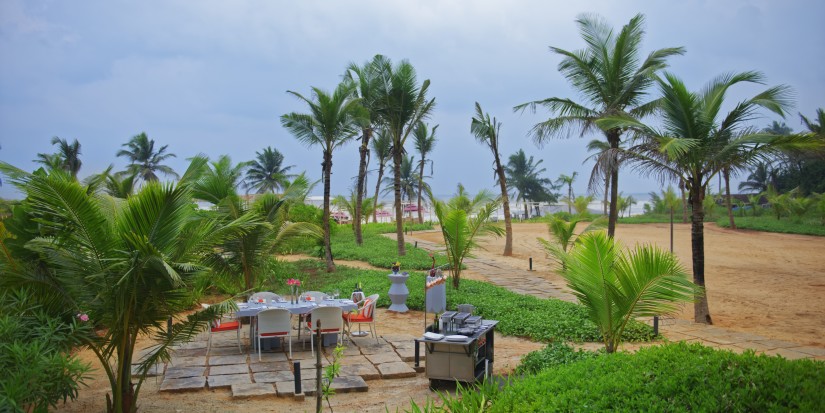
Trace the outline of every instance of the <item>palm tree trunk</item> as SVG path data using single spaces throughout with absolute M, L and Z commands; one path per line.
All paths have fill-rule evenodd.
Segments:
M 613 162 L 612 168 L 610 171 L 610 200 L 608 222 L 608 237 L 613 238 L 615 234 L 615 230 L 618 217 L 618 166 Z M 618 130 L 612 130 L 607 132 L 608 141 L 612 149 L 618 149 L 620 141 L 620 134 Z
M 402 148 L 394 148 L 393 152 L 394 174 L 394 203 L 396 222 L 397 248 L 399 256 L 406 256 L 403 226 L 403 217 L 401 191 L 401 184 L 400 180 L 401 176 Z
M 732 212 L 732 206 L 730 188 L 730 168 L 723 168 L 723 175 L 725 183 L 726 189 L 726 204 L 729 220 L 730 228 L 735 230 L 736 228 L 734 216 Z
M 332 160 L 332 152 L 325 150 L 323 155 L 324 159 L 322 166 L 324 186 L 323 193 L 323 216 L 322 221 L 324 245 L 324 253 L 327 270 L 327 272 L 331 272 L 335 271 L 335 267 L 331 251 L 330 216 L 330 183 Z
M 524 220 L 529 219 L 529 215 L 528 204 L 526 199 L 523 199 L 524 205 Z
M 505 176 L 504 170 L 497 152 L 494 155 L 496 167 L 496 173 L 498 177 L 501 192 L 502 202 L 505 224 L 505 245 L 503 255 L 506 256 L 512 256 L 512 248 L 513 240 L 512 225 L 510 213 L 509 197 L 507 192 Z
M 686 194 L 684 181 L 680 180 L 679 186 L 680 188 L 682 201 L 683 211 L 682 223 L 687 223 L 688 221 L 688 206 Z
M 373 208 L 373 222 L 377 224 L 377 206 L 381 181 L 383 177 L 385 160 L 381 159 L 380 161 L 377 179 L 375 191 L 374 203 Z
M 609 184 L 610 180 L 610 176 L 606 174 L 605 179 L 605 190 L 604 194 L 603 211 L 604 215 L 608 215 L 609 195 L 609 190 L 610 186 Z
M 422 203 L 423 181 L 423 174 L 425 163 L 424 155 L 422 152 L 422 156 L 420 170 L 418 185 L 417 207 L 418 211 L 418 222 L 419 224 L 423 223 Z
M 703 201 L 705 196 L 704 189 L 701 184 L 701 178 L 695 179 L 691 184 L 689 197 L 692 205 L 692 215 L 691 236 L 692 252 L 693 280 L 696 285 L 702 288 L 701 292 L 697 294 L 694 306 L 694 319 L 696 323 L 712 324 L 705 286 L 704 261 L 704 243 L 703 222 L 704 218 Z
M 355 215 L 353 218 L 353 228 L 357 245 L 363 245 L 363 239 L 361 226 L 362 206 L 365 190 L 365 181 L 367 170 L 367 156 L 369 152 L 369 148 L 368 145 L 372 130 L 368 128 L 363 129 L 362 143 L 359 149 L 360 157 L 356 196 Z
M 571 214 L 572 214 L 572 205 L 573 201 L 572 194 L 572 183 L 569 183 L 568 186 L 568 213 Z

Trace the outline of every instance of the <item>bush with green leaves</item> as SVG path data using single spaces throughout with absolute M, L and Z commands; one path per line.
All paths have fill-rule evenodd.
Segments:
M 618 353 L 591 358 L 546 369 L 535 375 L 514 381 L 495 396 L 487 412 L 606 411 L 825 411 L 825 393 L 821 390 L 825 379 L 825 362 L 809 360 L 787 360 L 783 358 L 757 355 L 750 351 L 740 354 L 705 347 L 698 344 L 676 343 L 640 349 L 637 353 Z
M 531 352 L 524 356 L 516 369 L 516 374 L 534 374 L 548 368 L 564 365 L 596 357 L 601 353 L 582 350 L 577 350 L 565 343 L 559 342 L 553 342 L 543 349 Z
M 25 412 L 47 412 L 49 407 L 55 407 L 60 400 L 66 401 L 76 399 L 79 388 L 88 377 L 90 366 L 70 354 L 72 347 L 77 344 L 80 336 L 87 335 L 91 330 L 90 324 L 67 314 L 68 322 L 45 313 L 42 309 L 18 311 L 13 315 L 5 308 L 0 315 L 0 369 L 3 373 L 0 377 L 0 411 Z

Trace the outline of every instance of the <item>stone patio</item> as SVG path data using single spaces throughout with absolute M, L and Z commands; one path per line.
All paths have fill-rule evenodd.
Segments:
M 174 348 L 171 361 L 165 365 L 159 365 L 157 370 L 162 379 L 159 391 L 166 392 L 193 391 L 230 388 L 232 398 L 269 397 L 299 397 L 315 395 L 316 360 L 308 350 L 303 350 L 300 341 L 293 341 L 293 353 L 291 359 L 284 348 L 262 353 L 260 362 L 257 352 L 238 354 L 236 338 L 229 333 L 213 337 L 213 344 L 207 355 L 204 334 L 192 342 Z M 369 388 L 367 381 L 379 379 L 395 379 L 412 377 L 418 374 L 413 367 L 414 337 L 406 335 L 394 335 L 379 338 L 378 343 L 371 337 L 350 339 L 345 343 L 346 349 L 340 361 L 341 367 L 340 376 L 334 379 L 332 387 L 337 393 L 366 392 Z M 302 391 L 301 395 L 295 395 L 294 362 L 298 362 L 300 367 Z M 322 366 L 330 365 L 333 349 L 328 347 L 322 350 Z M 248 337 L 248 327 L 244 327 L 241 338 Z

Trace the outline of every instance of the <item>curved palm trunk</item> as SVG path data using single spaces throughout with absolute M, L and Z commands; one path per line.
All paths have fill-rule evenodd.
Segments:
M 417 203 L 418 215 L 418 222 L 419 224 L 423 223 L 422 201 L 423 185 L 423 175 L 425 163 L 425 158 L 422 152 L 422 157 L 419 176 L 418 189 Z
M 680 180 L 679 186 L 681 193 L 683 212 L 682 222 L 687 224 L 688 220 L 688 206 L 686 194 L 684 181 Z
M 499 184 L 502 195 L 502 205 L 505 223 L 505 245 L 503 255 L 506 256 L 512 256 L 512 248 L 513 240 L 512 225 L 510 213 L 509 197 L 507 192 L 505 176 L 503 166 L 501 165 L 500 158 L 496 152 L 495 155 L 496 173 L 499 179 Z
M 608 237 L 613 238 L 615 234 L 615 230 L 618 217 L 618 165 L 614 165 L 610 173 L 610 200 L 608 222 Z M 612 149 L 619 149 L 620 135 L 615 129 L 607 132 L 608 141 Z
M 701 179 L 695 179 L 691 184 L 689 197 L 691 202 L 692 210 L 691 218 L 692 222 L 691 227 L 692 260 L 693 270 L 693 281 L 697 286 L 702 287 L 701 293 L 697 294 L 694 306 L 694 320 L 698 323 L 712 324 L 705 286 L 704 261 L 704 243 L 703 222 L 704 218 L 703 201 L 705 196 L 703 188 L 701 184 Z
M 732 205 L 730 189 L 730 168 L 723 168 L 723 177 L 725 182 L 726 190 L 726 206 L 728 214 L 730 227 L 732 229 L 736 229 L 736 227 L 733 213 L 732 212 Z
M 401 172 L 402 152 L 401 148 L 394 148 L 393 152 L 394 170 L 394 203 L 396 222 L 397 248 L 399 256 L 406 256 L 403 226 L 403 219 L 401 189 L 401 184 L 400 180 Z
M 363 245 L 363 240 L 361 224 L 362 210 L 362 204 L 365 192 L 365 182 L 367 170 L 367 157 L 369 150 L 368 145 L 372 130 L 367 128 L 363 130 L 363 136 L 361 145 L 359 149 L 360 157 L 357 187 L 356 194 L 355 217 L 353 217 L 353 228 L 357 245 Z
M 377 180 L 376 184 L 374 201 L 373 210 L 373 222 L 377 224 L 377 210 L 378 198 L 380 189 L 381 181 L 383 177 L 385 160 L 381 159 L 380 161 Z
M 331 251 L 330 218 L 330 183 L 332 160 L 332 152 L 325 150 L 323 156 L 324 160 L 322 166 L 322 171 L 324 183 L 323 196 L 323 218 L 322 223 L 325 261 L 326 262 L 327 272 L 331 272 L 335 271 L 335 267 Z
M 568 184 L 568 201 L 569 199 L 568 208 L 568 213 L 571 214 L 572 214 L 572 205 L 573 201 L 572 192 L 572 183 Z

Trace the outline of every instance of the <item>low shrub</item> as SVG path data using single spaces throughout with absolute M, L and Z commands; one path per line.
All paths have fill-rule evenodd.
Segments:
M 741 354 L 705 347 L 698 344 L 676 343 L 640 349 L 636 354 L 620 353 L 590 358 L 545 369 L 536 375 L 513 382 L 496 395 L 489 408 L 489 412 L 577 411 L 825 411 L 825 392 L 821 391 L 825 379 L 825 362 L 806 360 L 789 360 L 746 352 Z
M 516 369 L 516 374 L 534 374 L 539 372 L 544 369 L 572 363 L 583 360 L 597 357 L 600 353 L 581 350 L 576 350 L 568 344 L 560 342 L 553 342 L 543 349 L 531 352 L 524 356 Z

